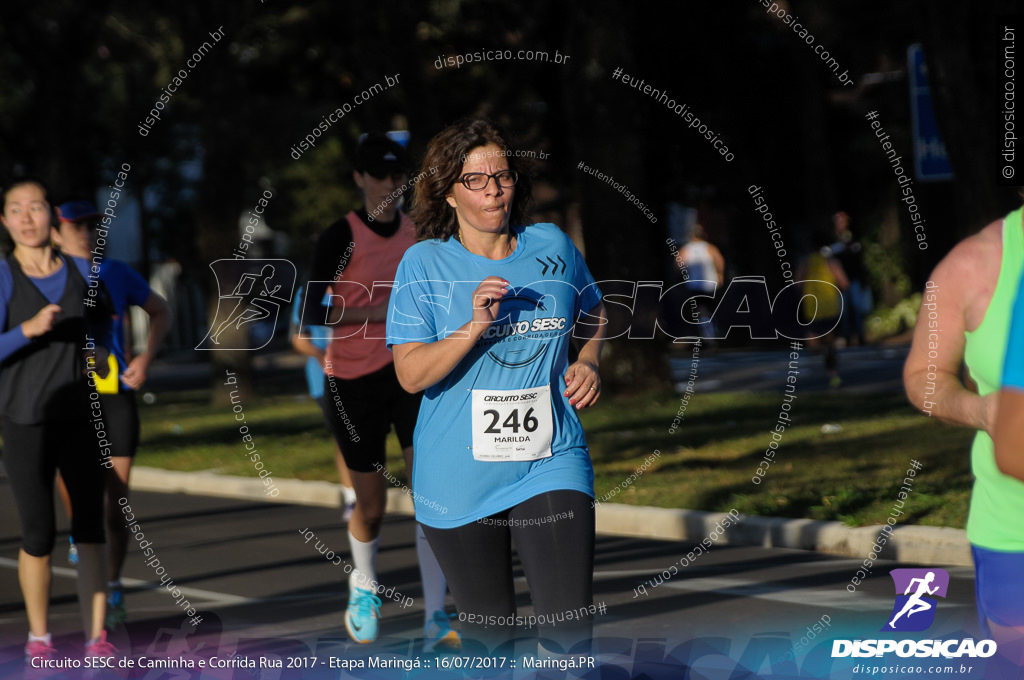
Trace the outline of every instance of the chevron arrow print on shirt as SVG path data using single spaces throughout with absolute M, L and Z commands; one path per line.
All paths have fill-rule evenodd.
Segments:
M 552 275 L 559 273 L 564 273 L 567 266 L 565 262 L 560 256 L 556 255 L 557 262 L 548 256 L 544 257 L 547 262 L 539 258 L 535 258 L 536 261 L 542 265 L 542 275 L 546 275 L 550 268 Z M 559 270 L 559 263 L 561 264 L 561 268 Z

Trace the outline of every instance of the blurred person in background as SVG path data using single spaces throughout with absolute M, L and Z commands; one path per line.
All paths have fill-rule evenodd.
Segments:
M 327 404 L 322 397 L 325 379 L 324 366 L 327 346 L 331 337 L 331 328 L 324 326 L 306 325 L 300 333 L 300 318 L 304 288 L 300 286 L 297 290 L 293 307 L 291 344 L 297 352 L 307 357 L 305 371 L 309 394 L 318 405 L 329 429 L 334 437 L 335 449 L 335 463 L 342 486 L 342 522 L 348 522 L 355 507 L 355 495 L 348 468 L 336 441 L 343 433 L 333 432 L 334 421 L 325 409 L 334 407 L 333 403 Z
M 846 346 L 852 346 L 855 339 L 858 345 L 864 346 L 864 325 L 866 317 L 874 306 L 861 244 L 854 240 L 854 236 L 850 228 L 850 217 L 846 212 L 840 211 L 832 216 L 836 239 L 830 246 L 833 255 L 839 262 L 849 282 L 849 287 L 843 291 L 843 310 L 839 332 L 842 339 Z
M 696 318 L 692 321 L 707 325 L 701 327 L 706 336 L 704 340 L 706 352 L 713 352 L 716 346 L 715 339 L 718 331 L 710 321 L 714 310 L 714 299 L 716 291 L 724 282 L 725 263 L 723 255 L 716 246 L 707 241 L 707 233 L 702 224 L 696 224 L 693 229 L 691 238 L 676 256 L 676 263 L 681 269 L 685 267 L 688 277 L 685 287 L 689 295 L 700 295 L 692 300 L 696 303 Z M 685 315 L 693 317 L 692 310 L 688 305 Z
M 837 328 L 845 312 L 843 303 L 844 293 L 849 287 L 849 281 L 841 264 L 834 256 L 830 246 L 822 245 L 819 249 L 809 254 L 801 263 L 796 273 L 796 279 L 802 287 L 805 296 L 800 305 L 800 322 L 808 327 L 808 346 L 813 350 L 822 349 L 830 389 L 835 389 L 841 386 L 837 340 Z
M 378 636 L 381 602 L 376 592 L 384 589 L 377 576 L 376 561 L 389 484 L 386 474 L 386 438 L 393 424 L 411 480 L 413 465 L 413 433 L 422 394 L 408 394 L 398 382 L 392 356 L 384 341 L 388 294 L 387 285 L 394 281 L 398 264 L 407 248 L 415 243 L 415 226 L 399 208 L 401 192 L 407 185 L 410 160 L 404 148 L 385 134 L 363 136 L 357 146 L 352 177 L 363 197 L 363 207 L 337 220 L 318 238 L 302 316 L 303 324 L 332 325 L 334 329 L 324 360 L 326 413 L 349 471 L 357 502 L 347 527 L 354 568 L 349 580 L 349 600 L 345 615 L 346 631 L 358 643 L 372 643 Z M 420 526 L 416 540 L 424 597 L 424 650 L 462 648 L 459 634 L 450 627 L 444 604 L 447 582 Z M 336 304 L 325 306 L 321 303 L 328 291 Z
M 132 462 L 139 444 L 140 428 L 136 393 L 145 383 L 149 366 L 157 355 L 171 324 L 170 310 L 165 300 L 151 289 L 147 282 L 125 262 L 103 256 L 107 232 L 101 222 L 102 214 L 87 200 L 71 200 L 57 207 L 59 223 L 52 231 L 52 239 L 62 253 L 89 261 L 108 291 L 114 307 L 113 328 L 106 346 L 109 371 L 104 379 L 97 380 L 100 408 L 110 446 L 111 467 L 108 472 L 105 486 L 107 539 L 109 547 L 108 566 L 107 625 L 111 627 L 124 622 L 126 615 L 121 576 L 131 535 L 124 521 L 121 499 L 130 499 L 129 481 Z M 126 332 L 130 305 L 140 307 L 149 315 L 149 329 L 144 352 L 133 356 L 132 340 Z M 69 502 L 65 485 L 57 482 L 70 517 L 73 509 Z M 70 560 L 74 563 L 75 545 L 71 536 Z

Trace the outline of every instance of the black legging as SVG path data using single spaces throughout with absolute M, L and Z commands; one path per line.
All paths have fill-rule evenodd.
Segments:
M 481 641 L 491 647 L 511 638 L 514 628 L 511 620 L 516 611 L 510 540 L 514 540 L 528 583 L 540 637 L 556 641 L 566 652 L 576 643 L 590 638 L 592 619 L 588 611 L 579 617 L 579 609 L 590 607 L 593 597 L 594 511 L 592 500 L 588 495 L 575 491 L 554 491 L 538 495 L 512 508 L 482 520 L 451 529 L 440 529 L 424 526 L 424 531 L 443 571 L 460 614 L 463 633 L 467 638 Z
M 15 500 L 21 524 L 22 546 L 27 554 L 37 557 L 49 555 L 53 550 L 56 532 L 54 497 L 55 472 L 59 467 L 71 500 L 72 510 L 72 536 L 76 543 L 103 543 L 105 539 L 103 512 L 103 500 L 105 468 L 101 465 L 101 452 L 95 432 L 88 429 L 85 417 L 73 419 L 74 409 L 69 406 L 67 419 L 63 422 L 51 422 L 29 425 L 13 423 L 6 418 L 2 420 L 3 461 Z

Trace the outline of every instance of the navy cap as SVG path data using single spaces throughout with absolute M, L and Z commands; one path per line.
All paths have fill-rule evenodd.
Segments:
M 410 165 L 409 155 L 401 145 L 384 134 L 373 134 L 361 139 L 356 150 L 355 159 L 355 171 L 360 172 L 367 172 L 376 177 L 383 177 L 389 174 L 407 173 Z
M 75 222 L 81 220 L 97 217 L 101 214 L 90 201 L 83 200 L 72 200 L 64 203 L 58 206 L 59 215 L 62 222 Z

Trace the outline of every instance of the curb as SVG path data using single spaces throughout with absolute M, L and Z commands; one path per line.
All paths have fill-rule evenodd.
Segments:
M 259 479 L 215 474 L 211 472 L 178 472 L 145 467 L 133 467 L 131 488 L 140 491 L 189 494 L 326 507 L 339 507 L 340 485 L 332 482 L 285 479 L 273 482 L 279 493 L 273 496 L 267 494 L 268 487 Z M 751 516 L 741 516 L 742 520 L 721 532 L 714 545 L 755 546 L 806 550 L 867 560 L 882 526 L 848 527 L 840 522 Z M 596 509 L 596 530 L 598 534 L 667 540 L 700 542 L 712 533 L 728 514 L 694 510 L 598 503 Z M 875 558 L 932 566 L 973 566 L 970 545 L 963 529 L 909 525 L 896 527 Z M 387 512 L 408 515 L 415 514 L 412 498 L 400 489 L 388 489 Z

